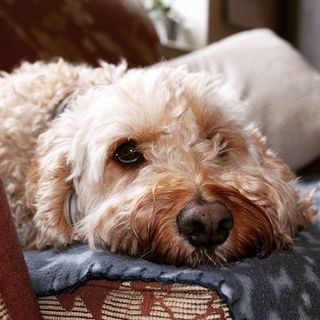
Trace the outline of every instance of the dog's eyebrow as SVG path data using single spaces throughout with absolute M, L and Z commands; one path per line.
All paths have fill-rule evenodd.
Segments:
M 164 127 L 160 132 L 160 133 L 164 135 L 168 135 L 173 133 L 179 130 L 183 126 L 182 122 L 175 122 L 171 124 Z
M 185 114 L 189 111 L 189 109 L 188 107 L 184 107 L 182 111 L 181 109 L 178 114 L 173 117 L 173 121 L 171 124 L 164 126 L 164 128 L 159 132 L 165 135 L 171 134 L 179 130 L 184 126 L 184 122 L 182 119 Z
M 93 89 L 97 89 L 110 86 L 110 84 L 95 84 L 91 86 Z

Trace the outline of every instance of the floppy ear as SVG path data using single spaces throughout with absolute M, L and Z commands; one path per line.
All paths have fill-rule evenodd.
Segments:
M 269 149 L 266 144 L 266 140 L 258 129 L 250 127 L 250 136 L 255 147 L 255 151 L 260 162 L 263 167 L 271 171 L 273 175 L 274 175 L 286 182 L 288 182 L 295 179 L 296 177 L 289 167 L 285 164 L 283 160 L 279 158 L 276 154 Z
M 74 240 L 73 229 L 73 224 L 82 218 L 82 216 L 77 207 L 76 190 L 80 179 L 87 154 L 86 147 L 82 140 L 86 138 L 87 130 L 79 130 L 79 125 L 88 107 L 87 103 L 79 103 L 78 99 L 86 90 L 98 87 L 100 86 L 95 85 L 78 88 L 63 99 L 57 108 L 56 118 L 51 124 L 47 131 L 40 135 L 38 139 L 38 146 L 27 177 L 26 187 L 27 193 L 26 198 L 28 207 L 32 209 L 36 231 L 35 238 L 35 245 L 39 248 L 43 248 L 47 246 L 63 247 Z
M 286 164 L 274 153 L 267 148 L 264 138 L 258 130 L 255 129 L 251 131 L 251 139 L 256 148 L 257 155 L 261 165 L 264 178 L 271 187 L 269 189 L 269 197 L 271 197 L 278 208 L 280 228 L 280 232 L 285 232 L 285 228 L 289 236 L 290 236 L 297 230 L 315 221 L 316 215 L 316 211 L 312 204 L 312 196 L 300 193 L 295 186 L 296 180 L 296 176 Z M 283 210 L 279 210 L 280 206 Z
M 52 246 L 56 248 L 63 247 L 71 242 L 73 229 L 71 224 L 67 221 L 65 208 L 72 191 L 72 181 L 67 180 L 71 170 L 67 164 L 66 157 L 62 154 L 55 154 L 54 147 L 49 149 L 44 157 L 34 157 L 30 166 L 27 178 L 26 186 L 27 194 L 27 203 L 34 213 L 33 219 L 35 224 L 35 246 L 38 248 L 44 248 L 47 246 Z M 44 166 L 48 159 L 50 159 L 47 167 Z
M 31 209 L 35 226 L 35 241 L 33 244 L 38 248 L 43 248 L 47 246 L 52 246 L 57 248 L 65 246 L 72 241 L 73 228 L 69 216 L 68 210 L 70 207 L 69 203 L 73 193 L 73 182 L 69 177 L 71 173 L 71 168 L 67 161 L 68 149 L 71 145 L 73 134 L 76 130 L 75 123 L 68 121 L 67 125 L 61 116 L 53 121 L 52 126 L 38 138 L 38 145 L 27 174 L 25 187 L 26 191 L 26 195 L 25 199 L 27 207 Z M 56 117 L 61 114 L 75 96 L 77 91 L 74 91 L 63 99 L 57 108 Z

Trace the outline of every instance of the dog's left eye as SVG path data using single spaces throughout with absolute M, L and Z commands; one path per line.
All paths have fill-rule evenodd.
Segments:
M 129 165 L 135 165 L 140 163 L 145 160 L 144 159 L 143 155 L 138 149 L 137 144 L 133 141 L 127 141 L 116 148 L 114 155 L 114 159 L 118 162 L 122 164 Z

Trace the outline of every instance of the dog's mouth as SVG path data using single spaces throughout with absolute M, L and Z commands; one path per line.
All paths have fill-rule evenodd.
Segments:
M 182 189 L 173 191 L 164 189 L 158 190 L 140 200 L 131 218 L 131 226 L 139 245 L 138 255 L 150 260 L 168 264 L 196 266 L 202 264 L 224 264 L 255 255 L 265 256 L 275 249 L 274 228 L 265 210 L 242 195 L 236 190 L 230 187 L 217 184 L 208 184 L 203 187 L 213 200 L 209 201 L 196 199 L 190 190 Z M 151 211 L 151 216 L 147 213 Z

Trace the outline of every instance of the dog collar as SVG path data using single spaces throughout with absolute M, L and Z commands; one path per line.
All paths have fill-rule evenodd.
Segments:
M 56 107 L 52 117 L 54 119 L 64 112 L 69 103 L 73 92 L 70 93 L 65 96 L 65 97 L 60 100 Z
M 78 210 L 77 200 L 77 196 L 74 190 L 72 190 L 72 191 L 68 196 L 67 200 L 65 201 L 64 208 L 64 212 L 65 218 L 68 224 L 71 226 L 75 225 L 83 216 L 79 209 Z
M 68 195 L 66 200 L 64 204 L 64 215 L 67 222 L 70 226 L 74 225 L 83 217 L 82 214 L 78 208 L 77 201 L 77 197 L 76 193 L 72 188 L 72 190 Z M 62 99 L 60 101 L 55 109 L 55 111 L 53 115 L 53 119 L 54 119 L 64 112 L 69 103 L 72 96 L 72 92 L 71 92 Z
M 89 87 L 92 88 L 99 88 L 104 87 L 109 85 L 105 84 L 95 84 L 93 85 L 87 86 L 83 86 L 78 88 L 74 88 L 70 90 L 70 92 L 65 95 L 58 103 L 55 108 L 55 110 L 53 114 L 52 119 L 54 119 L 64 112 L 66 108 L 70 103 L 70 101 L 74 98 L 77 93 L 79 93 Z

